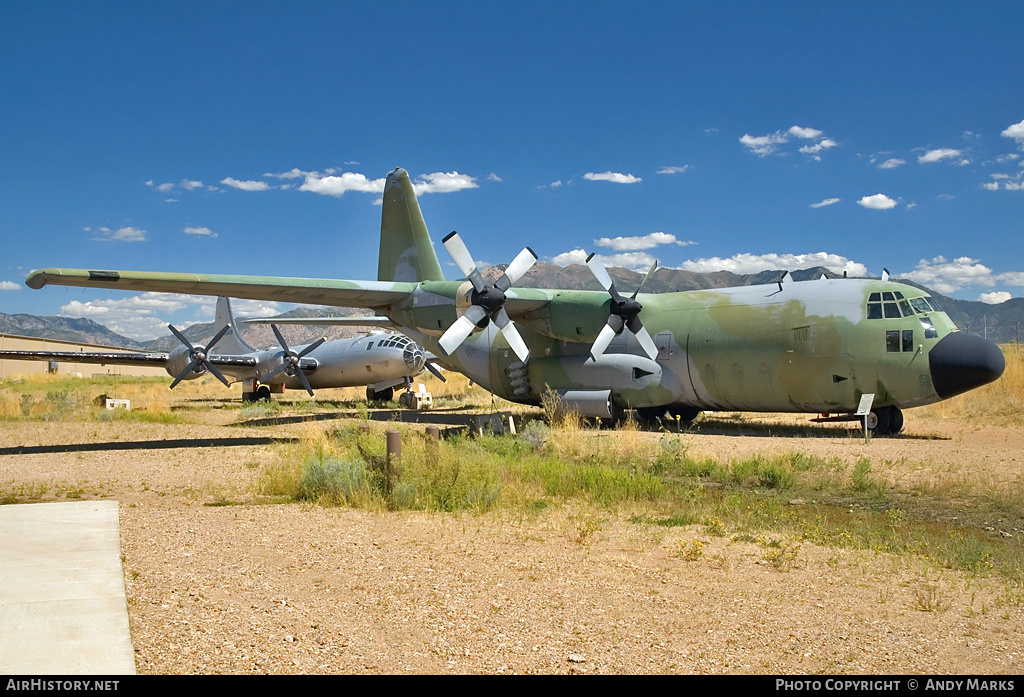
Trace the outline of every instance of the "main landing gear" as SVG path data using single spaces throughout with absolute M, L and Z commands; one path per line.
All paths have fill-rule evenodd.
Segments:
M 874 435 L 885 435 L 896 434 L 902 431 L 904 424 L 904 418 L 901 410 L 893 405 L 886 407 L 880 407 L 873 410 L 862 419 L 862 425 L 866 426 Z

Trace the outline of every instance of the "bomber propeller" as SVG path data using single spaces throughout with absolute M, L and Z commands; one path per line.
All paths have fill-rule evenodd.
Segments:
M 231 328 L 230 324 L 225 325 L 212 339 L 206 346 L 193 346 L 189 340 L 178 330 L 173 325 L 167 324 L 170 330 L 188 349 L 191 360 L 185 368 L 181 371 L 170 385 L 171 390 L 191 372 L 197 367 L 201 365 L 217 378 L 226 386 L 230 387 L 230 384 L 220 371 L 208 360 L 209 352 L 213 347 Z
M 283 371 L 290 377 L 298 377 L 303 386 L 310 396 L 314 396 L 309 382 L 299 365 L 302 358 L 314 350 L 326 341 L 326 337 L 321 338 L 305 347 L 300 353 L 289 348 L 287 343 L 276 325 L 272 324 L 271 327 L 279 342 L 282 349 L 282 364 L 260 378 L 261 382 L 265 383 L 274 376 Z
M 506 291 L 528 271 L 537 260 L 536 254 L 528 247 L 520 252 L 497 280 L 491 286 L 485 283 L 469 251 L 457 233 L 453 231 L 443 239 L 443 244 L 456 264 L 473 285 L 470 307 L 446 330 L 439 341 L 440 348 L 450 356 L 477 327 L 485 327 L 488 321 L 494 321 L 513 350 L 522 362 L 526 362 L 529 356 L 529 350 L 503 306 L 506 300 Z
M 650 335 L 639 318 L 639 314 L 643 308 L 636 298 L 641 288 L 657 268 L 657 261 L 652 265 L 640 285 L 630 298 L 625 298 L 620 295 L 602 262 L 592 253 L 586 258 L 586 263 L 600 284 L 612 297 L 611 310 L 608 320 L 595 340 L 591 350 L 591 358 L 596 361 L 603 354 L 614 337 L 620 333 L 624 327 L 634 334 L 647 355 L 653 360 L 657 358 L 658 350 Z

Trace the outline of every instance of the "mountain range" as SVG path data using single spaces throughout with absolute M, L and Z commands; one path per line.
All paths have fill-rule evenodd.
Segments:
M 122 336 L 89 319 L 0 313 L 0 333 L 153 351 L 167 351 L 179 344 L 172 335 L 142 342 Z M 924 289 L 946 312 L 959 328 L 1001 343 L 1019 341 L 1024 320 L 1024 298 L 1014 298 L 998 305 L 951 298 L 912 282 L 901 281 Z M 736 274 L 726 271 L 699 273 L 660 267 L 643 286 L 643 293 L 656 293 L 776 283 L 783 277 L 784 271 L 767 271 L 756 274 Z M 539 260 L 516 285 L 520 287 L 600 290 L 600 286 L 586 265 L 557 266 Z M 361 330 L 350 327 L 307 327 L 296 325 L 281 330 L 290 345 L 299 345 L 323 336 L 332 339 L 354 336 Z M 643 280 L 644 274 L 621 268 L 608 268 L 609 274 L 622 295 L 631 294 Z M 242 324 L 243 337 L 257 348 L 278 344 L 268 324 L 250 325 Z M 300 306 L 280 317 L 350 316 L 365 313 L 359 310 Z M 792 272 L 784 282 L 812 281 L 821 277 L 836 278 L 840 277 L 822 266 Z M 203 342 L 213 334 L 213 322 L 193 325 L 182 332 L 194 343 Z M 484 277 L 492 281 L 500 275 L 506 265 L 500 265 L 483 270 Z

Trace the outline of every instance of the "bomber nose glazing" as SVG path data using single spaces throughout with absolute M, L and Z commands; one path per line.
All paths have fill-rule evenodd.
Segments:
M 954 332 L 942 338 L 929 352 L 929 366 L 933 384 L 937 394 L 943 400 L 994 381 L 1001 376 L 1005 368 L 1005 358 L 997 345 L 983 338 L 961 332 Z

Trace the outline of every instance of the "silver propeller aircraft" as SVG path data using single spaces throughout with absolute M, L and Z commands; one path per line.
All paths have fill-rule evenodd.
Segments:
M 587 263 L 605 291 L 513 288 L 537 259 L 532 250 L 525 248 L 493 283 L 483 277 L 458 234 L 449 234 L 442 242 L 467 280 L 445 281 L 407 172 L 396 168 L 385 183 L 377 281 L 368 281 L 50 268 L 31 272 L 25 283 L 35 290 L 49 284 L 140 291 L 187 293 L 370 308 L 438 356 L 440 362 L 509 401 L 538 405 L 549 389 L 582 415 L 617 420 L 626 408 L 636 409 L 641 417 L 653 419 L 667 414 L 689 420 L 704 410 L 814 413 L 830 419 L 854 419 L 864 394 L 875 395 L 866 424 L 882 434 L 901 431 L 904 409 L 939 401 L 996 380 L 1004 371 L 1004 359 L 998 345 L 959 331 L 923 290 L 884 279 L 830 279 L 708 290 L 624 296 L 593 254 Z
M 112 365 L 143 365 L 162 366 L 174 379 L 170 385 L 172 389 L 183 380 L 192 380 L 209 373 L 229 387 L 227 375 L 243 385 L 242 401 L 269 399 L 272 393 L 283 393 L 285 389 L 305 389 L 312 397 L 314 388 L 319 389 L 367 385 L 367 399 L 386 401 L 392 399 L 395 386 L 411 384 L 411 379 L 427 367 L 424 349 L 400 333 L 378 331 L 354 338 L 329 341 L 322 338 L 307 345 L 289 347 L 277 326 L 271 325 L 280 346 L 258 351 L 235 332 L 235 322 L 228 297 L 219 297 L 216 305 L 215 334 L 205 345 L 193 345 L 175 326 L 167 326 L 183 344 L 167 353 L 12 351 L 0 351 L 0 358 L 19 360 L 54 361 Z M 348 325 L 359 321 L 349 320 Z

